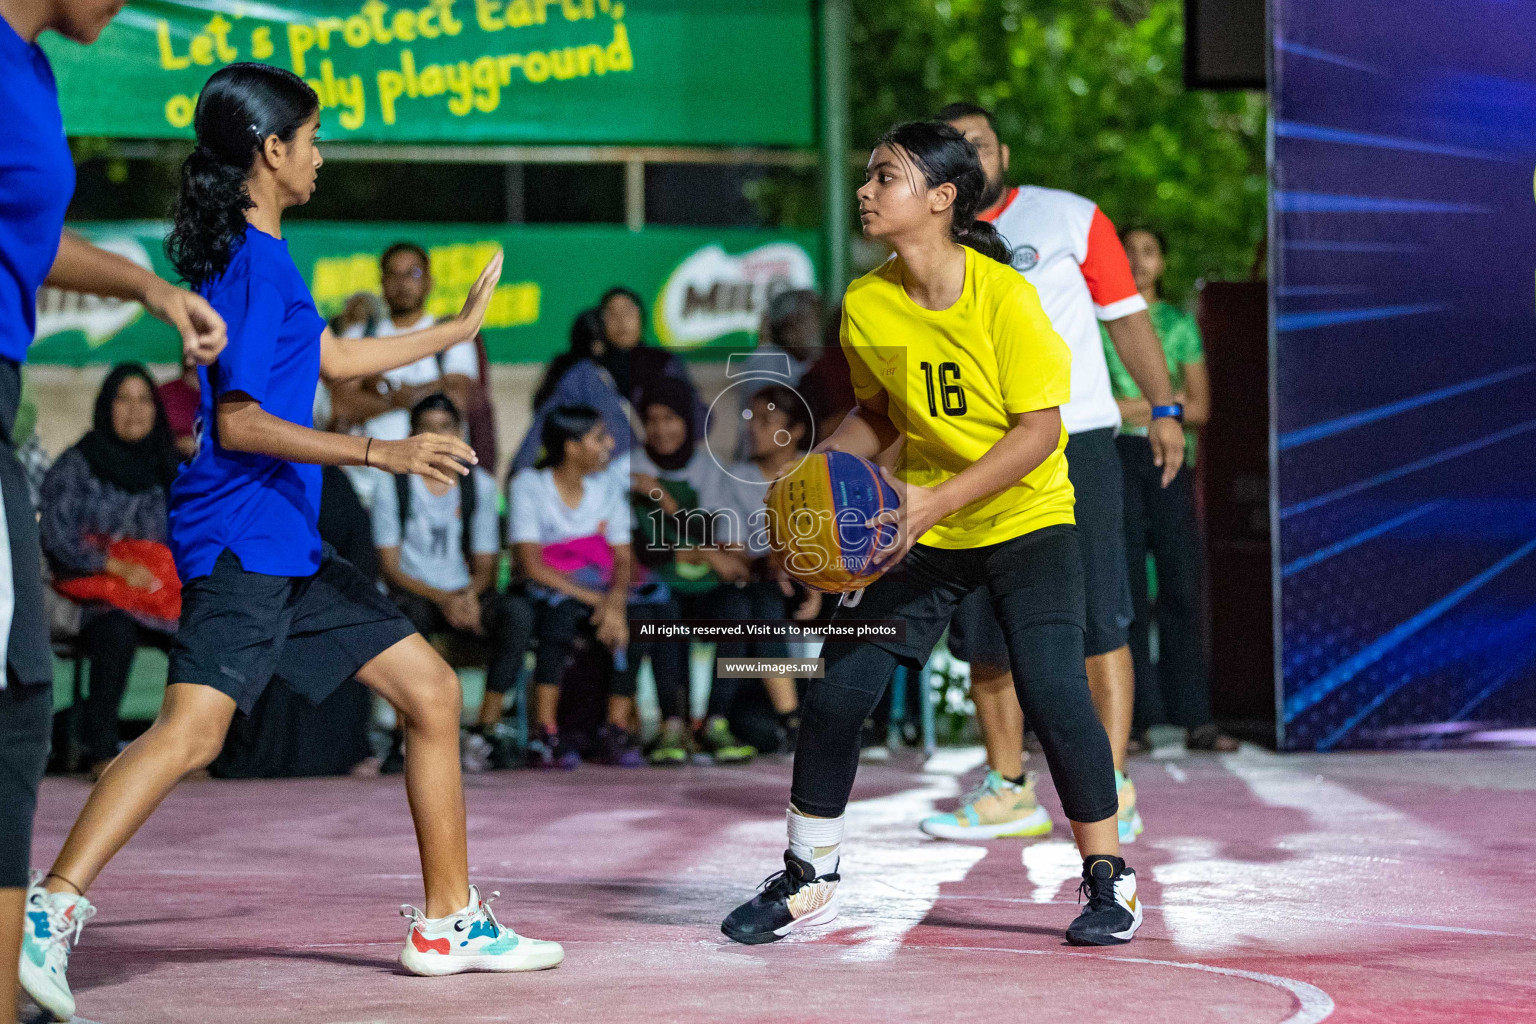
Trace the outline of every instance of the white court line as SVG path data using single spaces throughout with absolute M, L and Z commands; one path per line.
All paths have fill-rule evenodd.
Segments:
M 1348 918 L 1328 915 L 1304 915 L 1288 914 L 1286 919 L 1339 926 L 1392 928 L 1491 937 L 1505 937 L 1536 942 L 1536 935 L 1451 926 Z M 1012 904 L 1077 906 L 1080 901 L 1065 899 L 1045 899 L 982 895 L 945 894 L 940 901 L 945 902 L 956 900 L 990 902 Z M 904 891 L 888 882 L 883 883 L 904 896 L 915 899 L 923 898 Z M 1162 911 L 1166 907 L 1141 901 L 1143 909 Z
M 1317 1024 L 1331 1016 L 1336 1006 L 1327 993 L 1314 985 L 1286 977 L 1190 962 L 1169 961 L 1130 957 L 1107 956 L 1093 953 L 1069 953 L 1060 951 L 968 946 L 940 947 L 929 946 L 924 948 L 963 952 L 993 952 L 1026 955 L 1053 956 L 1067 956 L 1148 965 L 1171 967 L 1240 978 L 1274 986 L 1289 992 L 1299 1004 L 1297 1011 L 1277 1024 Z

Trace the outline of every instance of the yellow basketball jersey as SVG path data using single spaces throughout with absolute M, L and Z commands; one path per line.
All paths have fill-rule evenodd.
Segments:
M 855 392 L 861 399 L 887 392 L 891 421 L 906 437 L 905 456 L 895 475 L 912 485 L 933 486 L 960 473 L 993 447 L 1010 428 L 1009 415 L 1065 405 L 1070 397 L 1071 352 L 1045 315 L 1034 287 L 1016 270 L 966 248 L 966 280 L 960 298 L 946 311 L 925 310 L 908 296 L 901 282 L 903 265 L 896 256 L 851 284 L 845 296 L 841 335 Z M 1068 477 L 1063 428 L 1055 452 L 1018 483 L 953 512 L 920 539 L 923 544 L 943 548 L 973 548 L 998 543 L 1052 525 L 1074 523 L 1074 493 Z

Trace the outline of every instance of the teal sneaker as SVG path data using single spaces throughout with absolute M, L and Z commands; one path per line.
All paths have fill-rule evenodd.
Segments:
M 919 827 L 925 833 L 936 838 L 956 840 L 979 840 L 1006 837 L 1036 837 L 1049 834 L 1054 826 L 1049 814 L 1035 799 L 1035 773 L 1028 773 L 1023 784 L 1013 783 L 996 771 L 989 771 L 979 787 L 962 798 L 962 806 L 952 813 L 932 815 L 922 820 Z
M 1133 843 L 1144 830 L 1143 822 L 1137 807 L 1137 797 L 1134 783 L 1123 773 L 1116 771 L 1115 775 L 1119 802 L 1118 821 L 1119 841 L 1123 844 Z
M 22 988 L 36 1003 L 60 1021 L 68 1021 L 74 1016 L 76 1003 L 67 981 L 67 972 L 71 947 L 78 940 L 82 927 L 97 913 L 91 903 L 82 896 L 64 893 L 51 893 L 42 888 L 43 876 L 39 873 L 34 876 L 28 890 L 24 918 L 22 948 L 19 960 L 19 980 Z

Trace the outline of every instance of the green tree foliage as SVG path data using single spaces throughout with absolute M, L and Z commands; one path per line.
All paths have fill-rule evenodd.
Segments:
M 969 100 L 996 110 L 1001 139 L 1012 148 L 1011 180 L 1072 190 L 1095 200 L 1118 225 L 1147 224 L 1160 230 L 1170 241 L 1166 287 L 1171 299 L 1182 300 L 1198 278 L 1246 279 L 1265 227 L 1266 185 L 1264 150 L 1266 103 L 1261 92 L 1187 92 L 1182 85 L 1183 9 L 1181 0 L 853 0 L 851 145 L 857 153 L 894 122 L 930 116 L 948 101 Z

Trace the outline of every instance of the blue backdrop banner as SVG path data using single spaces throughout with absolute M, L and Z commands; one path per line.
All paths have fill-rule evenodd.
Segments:
M 1334 749 L 1536 740 L 1536 397 L 1536 202 L 1532 199 L 1536 155 L 1536 4 L 1485 0 L 1402 0 L 1393 4 L 1341 4 L 1333 0 L 1274 0 L 1272 260 L 1278 607 L 1282 630 L 1281 735 L 1287 749 Z

